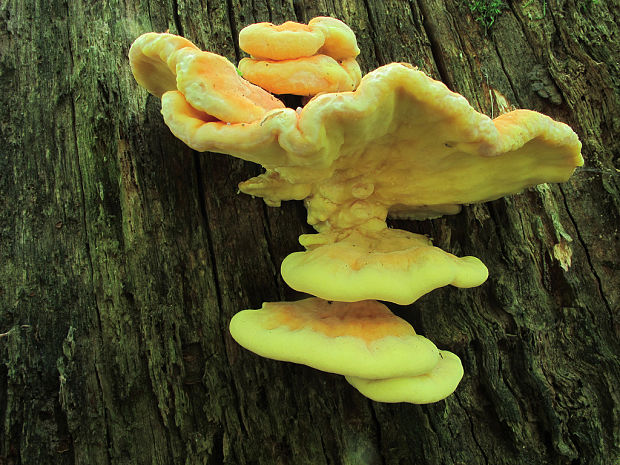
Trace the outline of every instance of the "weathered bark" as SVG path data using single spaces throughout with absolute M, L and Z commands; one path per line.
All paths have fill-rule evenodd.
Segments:
M 620 460 L 618 307 L 620 302 L 618 263 L 619 194 L 618 165 L 620 123 L 619 6 L 614 0 L 512 0 L 487 33 L 461 0 L 367 1 L 215 1 L 173 0 L 153 2 L 0 1 L 0 346 L 0 464 L 489 464 L 612 464 Z M 464 95 L 481 111 L 496 115 L 510 105 L 538 110 L 570 124 L 581 136 L 586 164 L 564 185 L 541 186 L 506 199 L 465 208 L 459 215 L 426 222 L 398 222 L 399 227 L 431 235 L 437 245 L 455 254 L 480 256 L 491 272 L 488 282 L 476 289 L 441 288 L 398 312 L 439 346 L 461 356 L 466 374 L 455 395 L 431 406 L 377 404 L 362 397 L 340 377 L 295 365 L 262 359 L 238 347 L 227 332 L 228 321 L 239 309 L 259 307 L 262 302 L 298 298 L 279 277 L 279 263 L 288 253 L 300 249 L 296 236 L 309 230 L 301 202 L 290 202 L 277 209 L 265 207 L 261 200 L 236 194 L 236 184 L 260 172 L 258 167 L 226 156 L 194 153 L 171 135 L 159 113 L 159 101 L 134 84 L 126 58 L 131 41 L 144 32 L 169 30 L 236 61 L 241 57 L 235 39 L 242 26 L 259 21 L 307 20 L 320 14 L 340 17 L 358 33 L 364 71 L 392 61 L 410 61 Z

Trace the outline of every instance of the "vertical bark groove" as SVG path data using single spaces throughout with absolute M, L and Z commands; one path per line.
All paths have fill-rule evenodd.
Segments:
M 579 227 L 573 215 L 566 199 L 566 195 L 560 186 L 559 190 L 562 195 L 564 206 L 568 215 L 577 234 L 577 237 L 583 249 L 590 269 L 597 282 L 600 295 L 609 314 L 610 320 L 613 320 L 615 316 L 613 312 L 612 307 L 606 296 L 606 294 L 603 289 L 602 280 L 594 266 L 587 244 L 584 240 L 579 230 Z
M 426 37 L 428 38 L 430 45 L 430 50 L 439 75 L 438 78 L 448 86 L 452 90 L 454 90 L 454 85 L 451 81 L 442 51 L 441 41 L 437 32 L 436 31 L 436 27 L 432 22 L 428 8 L 429 8 L 424 0 L 418 0 L 417 4 L 423 15 L 423 19 L 422 23 Z

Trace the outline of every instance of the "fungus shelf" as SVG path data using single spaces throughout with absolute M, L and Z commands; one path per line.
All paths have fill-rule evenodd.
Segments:
M 406 63 L 390 63 L 363 76 L 355 59 L 360 52 L 353 31 L 338 19 L 319 17 L 304 25 L 288 21 L 279 27 L 266 22 L 249 26 L 240 32 L 240 47 L 252 56 L 239 63 L 240 73 L 225 57 L 201 50 L 185 38 L 165 33 L 146 33 L 135 40 L 128 56 L 137 82 L 162 100 L 162 116 L 173 134 L 195 150 L 223 153 L 263 165 L 266 172 L 239 185 L 241 192 L 260 197 L 270 206 L 279 206 L 282 200 L 303 200 L 308 210 L 308 221 L 318 233 L 299 237 L 306 251 L 291 253 L 282 264 L 282 276 L 291 287 L 318 297 L 290 303 L 265 303 L 261 310 L 243 310 L 231 320 L 231 334 L 244 347 L 266 357 L 306 364 L 321 370 L 340 373 L 365 396 L 380 402 L 428 403 L 440 400 L 454 392 L 464 372 L 457 355 L 439 350 L 376 300 L 408 304 L 440 286 L 475 287 L 486 281 L 488 271 L 476 257 L 457 257 L 434 246 L 426 237 L 386 227 L 386 217 L 420 220 L 458 213 L 462 205 L 493 200 L 543 182 L 564 182 L 583 161 L 579 139 L 569 126 L 533 111 L 517 110 L 492 119 L 474 110 L 465 98 Z M 287 108 L 273 93 L 289 93 L 312 98 L 301 109 Z

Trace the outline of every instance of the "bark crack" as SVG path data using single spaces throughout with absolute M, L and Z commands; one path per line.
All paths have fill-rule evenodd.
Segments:
M 91 283 L 94 283 L 94 267 L 89 238 L 87 217 L 86 200 L 84 185 L 84 178 L 81 165 L 79 150 L 79 146 L 77 134 L 77 121 L 74 97 L 75 96 L 71 95 L 71 112 L 73 136 L 73 142 L 77 160 L 77 170 L 79 178 L 80 190 L 80 200 L 82 208 L 82 224 L 84 229 L 86 254 L 88 259 L 88 263 L 90 274 Z M 96 292 L 93 286 L 93 294 L 94 292 L 100 331 L 102 326 L 99 306 L 97 301 Z M 71 65 L 73 70 L 73 54 L 69 43 L 69 52 L 71 56 Z
M 369 403 L 370 405 L 371 417 L 375 425 L 377 437 L 377 444 L 379 449 L 378 454 L 381 459 L 381 464 L 386 465 L 386 461 L 382 451 L 383 450 L 381 428 L 381 424 L 378 418 L 375 408 L 374 402 L 370 401 Z
M 431 21 L 429 12 L 423 0 L 417 0 L 417 3 L 422 14 L 422 25 L 425 33 L 429 41 L 431 54 L 435 63 L 441 81 L 445 83 L 452 91 L 455 88 L 449 74 L 439 38 L 436 25 Z
M 453 393 L 453 395 L 459 405 L 465 414 L 468 422 L 471 435 L 476 445 L 480 451 L 484 460 L 485 464 L 489 465 L 489 461 L 487 455 L 484 450 L 477 437 L 476 437 L 473 420 L 467 411 L 464 407 L 457 393 Z
M 226 0 L 228 17 L 230 30 L 231 31 L 232 43 L 234 48 L 235 54 L 235 58 L 237 65 L 240 60 L 241 55 L 241 51 L 239 47 L 237 36 L 237 27 L 234 15 L 234 11 L 232 3 L 232 0 Z
M 173 21 L 177 30 L 179 35 L 184 36 L 182 24 L 180 19 L 179 12 L 178 0 L 172 0 L 173 17 Z
M 516 20 L 520 24 L 521 31 L 526 39 L 527 45 L 534 43 L 530 35 L 529 30 L 526 26 L 522 18 L 517 12 L 515 8 L 511 2 L 506 2 L 505 4 L 507 8 L 511 11 Z M 530 49 L 535 55 L 535 49 L 531 46 Z
M 110 452 L 112 449 L 112 445 L 109 430 L 108 431 L 109 417 L 108 412 L 105 406 L 105 402 L 102 401 L 103 419 L 105 426 L 105 435 L 106 447 L 108 463 L 112 463 Z M 100 372 L 96 362 L 94 363 L 94 369 L 98 386 L 103 398 L 104 389 L 103 386 Z
M 213 238 L 209 228 L 208 213 L 206 207 L 205 186 L 201 175 L 202 171 L 200 165 L 200 154 L 194 151 L 194 167 L 196 174 L 196 178 L 199 201 L 199 210 L 205 232 L 207 243 L 207 248 L 212 268 L 211 273 L 214 285 L 219 316 L 222 316 L 223 302 L 222 287 L 219 278 L 217 260 L 213 244 Z M 246 434 L 248 430 L 245 424 L 244 417 L 241 407 L 241 399 L 235 384 L 234 377 L 230 373 L 229 385 L 231 393 L 235 400 L 234 405 L 239 419 L 239 423 L 244 430 Z M 226 338 L 223 331 L 219 331 L 222 347 L 228 357 L 228 351 L 226 351 Z
M 377 30 L 376 23 L 371 10 L 370 5 L 368 0 L 363 0 L 364 6 L 367 12 L 367 16 L 369 21 L 370 28 L 371 30 L 369 35 L 373 45 L 375 56 L 375 60 L 380 64 L 385 64 L 384 60 L 381 53 L 377 43 L 376 44 L 375 38 L 376 34 L 375 33 Z
M 328 456 L 325 445 L 325 442 L 323 438 L 323 429 L 319 428 L 318 431 L 320 442 L 322 452 L 325 459 L 325 464 L 330 465 L 332 462 Z M 308 408 L 308 413 L 310 417 L 314 424 L 319 424 L 319 423 L 314 417 L 312 414 L 312 408 Z
M 98 334 L 100 341 L 100 346 L 103 346 L 103 326 L 101 316 L 101 309 L 99 303 L 95 286 L 95 273 L 88 229 L 87 210 L 86 198 L 80 152 L 78 138 L 77 118 L 75 100 L 75 93 L 72 85 L 69 91 L 69 97 L 71 112 L 71 117 L 72 141 L 74 148 L 77 161 L 77 169 L 80 191 L 79 193 L 82 212 L 81 218 L 85 237 L 84 242 L 90 278 L 90 284 L 98 326 Z M 106 456 L 108 464 L 112 462 L 110 442 L 111 438 L 105 403 L 105 396 L 100 374 L 95 363 L 95 373 L 101 398 L 102 408 L 104 415 L 104 432 L 106 439 Z M 67 45 L 70 62 L 70 66 L 69 75 L 73 77 L 75 68 L 74 55 L 70 31 L 67 25 L 66 31 L 67 37 Z M 67 18 L 72 16 L 67 3 Z
M 611 304 L 607 299 L 603 288 L 602 281 L 594 266 L 592 258 L 587 246 L 586 242 L 583 238 L 578 226 L 578 224 L 573 215 L 569 207 L 565 192 L 564 191 L 561 186 L 558 186 L 560 191 L 567 214 L 577 234 L 577 237 L 579 242 L 583 248 L 589 266 L 595 278 L 599 292 L 604 303 L 610 318 L 612 322 L 614 319 L 614 313 Z
M 509 254 L 507 251 L 505 241 L 499 239 L 503 239 L 504 233 L 503 235 L 502 230 L 499 225 L 503 223 L 498 212 L 496 212 L 495 205 L 499 205 L 498 202 L 501 202 L 501 207 L 497 207 L 498 209 L 502 209 L 505 211 L 509 207 L 504 199 L 498 199 L 497 201 L 493 202 L 487 204 L 488 206 L 487 210 L 490 218 L 493 224 L 494 234 L 498 240 L 498 244 L 501 252 L 502 258 L 505 263 L 509 262 L 508 258 Z
M 520 100 L 516 91 L 516 88 L 505 66 L 505 63 L 498 48 L 497 44 L 493 39 L 493 46 L 498 58 L 499 63 L 502 70 L 510 86 L 512 92 L 520 107 L 524 107 L 523 103 Z M 492 101 L 491 103 L 492 107 L 493 105 Z
M 147 13 L 149 21 L 149 23 L 152 29 L 153 22 L 151 8 L 151 4 L 149 1 L 147 4 Z
M 302 5 L 303 1 L 299 2 L 301 1 L 293 1 L 293 9 L 295 13 L 296 19 L 299 22 L 307 23 L 304 12 L 305 4 Z
M 206 207 L 205 186 L 201 175 L 202 171 L 200 165 L 200 154 L 194 151 L 194 166 L 196 174 L 196 178 L 199 206 L 199 210 L 201 217 L 207 240 L 207 247 L 211 261 L 212 267 L 212 274 L 215 290 L 217 303 L 220 310 L 222 309 L 223 299 L 221 289 L 221 283 L 219 282 L 217 261 L 213 245 L 213 240 L 209 225 L 207 208 Z
M 269 224 L 269 220 L 268 207 L 265 202 L 260 199 L 263 207 L 263 214 L 264 218 L 263 225 L 264 232 L 267 245 L 267 251 L 269 256 L 269 260 L 272 266 L 274 283 L 277 289 L 282 290 L 278 279 L 278 272 L 279 268 L 275 260 L 275 256 L 274 249 L 272 243 L 272 236 L 271 229 Z M 281 292 L 279 292 L 279 297 L 283 299 Z

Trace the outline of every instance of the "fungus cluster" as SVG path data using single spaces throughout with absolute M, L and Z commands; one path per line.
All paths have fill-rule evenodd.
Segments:
M 134 42 L 128 55 L 137 82 L 162 100 L 162 115 L 171 131 L 194 150 L 224 153 L 263 165 L 266 172 L 239 185 L 241 192 L 260 197 L 270 206 L 279 206 L 282 200 L 304 200 L 309 222 L 317 232 L 299 237 L 305 251 L 292 253 L 282 262 L 281 273 L 288 286 L 314 296 L 297 302 L 265 303 L 261 309 L 240 311 L 230 322 L 231 335 L 244 347 L 264 357 L 304 364 L 324 371 L 341 374 L 366 397 L 383 402 L 429 403 L 440 400 L 454 392 L 464 372 L 458 356 L 439 349 L 377 300 L 406 305 L 440 286 L 475 287 L 487 280 L 487 267 L 476 257 L 457 257 L 434 246 L 426 236 L 387 227 L 386 218 L 426 219 L 459 212 L 462 205 L 493 200 L 540 183 L 565 181 L 582 162 L 578 137 L 568 126 L 533 111 L 517 110 L 492 119 L 475 111 L 463 97 L 406 63 L 391 63 L 362 76 L 355 59 L 359 51 L 353 31 L 339 20 L 319 16 L 306 25 L 290 22 L 278 26 L 268 23 L 253 24 L 240 32 L 240 47 L 252 57 L 241 60 L 238 71 L 225 57 L 201 50 L 184 38 L 165 33 L 145 33 Z M 274 94 L 284 93 L 313 97 L 300 109 L 287 108 Z

